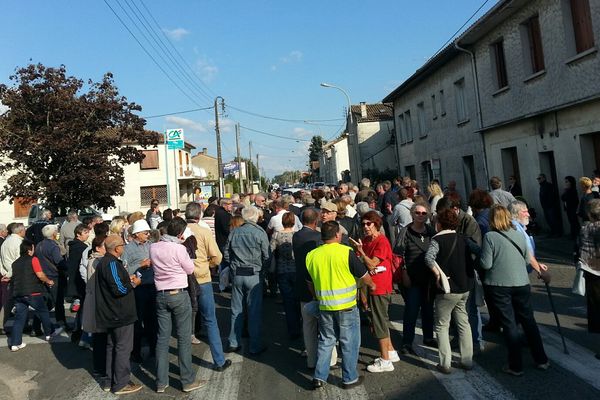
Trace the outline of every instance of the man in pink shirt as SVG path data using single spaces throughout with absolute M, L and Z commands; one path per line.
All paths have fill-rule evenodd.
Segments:
M 157 368 L 156 379 L 156 391 L 163 394 L 169 385 L 168 377 L 169 367 L 169 343 L 173 318 L 176 326 L 178 347 L 178 358 L 180 373 L 180 377 L 184 392 L 190 392 L 206 385 L 207 381 L 196 379 L 192 366 L 191 347 L 191 323 L 192 309 L 189 295 L 186 290 L 188 283 L 187 275 L 192 274 L 194 270 L 194 265 L 183 245 L 183 232 L 188 224 L 182 218 L 176 217 L 167 225 L 167 233 L 161 237 L 160 241 L 150 246 L 150 257 L 154 272 L 154 278 L 157 292 L 156 303 L 158 326 L 158 335 L 156 349 Z

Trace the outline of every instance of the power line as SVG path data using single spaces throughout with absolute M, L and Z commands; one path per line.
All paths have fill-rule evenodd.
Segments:
M 286 122 L 291 122 L 302 123 L 310 119 L 291 119 L 277 117 L 264 115 L 249 111 L 238 108 L 228 104 L 228 107 L 234 110 L 250 115 L 266 119 L 281 121 Z M 327 122 L 334 121 L 345 120 L 345 118 L 336 118 L 334 119 L 311 119 L 309 120 L 313 122 Z
M 173 44 L 152 14 L 152 13 L 145 4 L 143 0 L 140 0 L 140 2 L 158 29 L 162 34 L 165 40 L 179 57 L 181 60 L 187 67 L 193 76 L 197 78 L 200 85 L 197 85 L 203 93 L 204 93 L 211 99 L 217 96 L 202 80 L 181 54 Z M 202 85 L 205 89 L 201 88 Z
M 253 132 L 269 136 L 283 139 L 299 141 L 310 142 L 310 140 L 302 139 L 298 139 L 290 137 L 287 137 L 270 133 L 240 125 L 240 127 L 248 130 Z
M 103 0 L 104 2 L 109 8 L 123 26 L 129 33 L 134 39 L 142 49 L 154 63 L 163 73 L 179 90 L 183 94 L 195 104 L 199 105 L 194 99 L 177 84 L 153 56 L 145 47 L 127 25 L 119 15 L 107 1 L 108 0 Z
M 181 114 L 194 112 L 212 109 L 214 109 L 214 106 L 208 106 L 210 107 L 206 107 L 188 110 L 176 112 L 161 114 L 157 115 L 145 116 L 141 117 L 145 119 L 157 118 L 167 116 L 176 115 Z

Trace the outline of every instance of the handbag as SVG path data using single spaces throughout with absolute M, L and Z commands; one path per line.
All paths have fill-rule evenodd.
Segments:
M 398 244 L 403 242 L 406 235 L 407 227 L 401 229 L 397 236 L 393 247 L 392 248 L 392 282 L 400 285 L 402 282 L 402 267 L 404 263 L 404 259 L 401 255 L 397 254 Z
M 572 293 L 577 295 L 584 296 L 585 296 L 586 292 L 585 283 L 585 278 L 583 269 L 581 267 L 581 261 L 579 261 L 577 267 L 574 279 L 572 286 Z
M 451 291 L 450 286 L 449 279 L 437 262 L 434 261 L 434 268 L 436 268 L 440 276 L 440 280 L 441 288 L 444 294 L 449 294 Z M 458 235 L 459 234 L 455 234 L 455 237 L 451 248 L 442 265 L 446 264 L 452 255 L 454 251 L 457 243 Z

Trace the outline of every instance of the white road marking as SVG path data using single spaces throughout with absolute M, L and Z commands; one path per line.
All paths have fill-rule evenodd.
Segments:
M 244 357 L 237 353 L 226 353 L 224 358 L 232 360 L 232 365 L 223 372 L 214 371 L 213 369 L 202 366 L 198 367 L 197 378 L 208 380 L 207 386 L 191 393 L 189 399 L 233 400 L 238 398 L 239 388 L 241 381 Z M 209 346 L 207 347 L 201 357 L 207 365 L 212 364 L 213 361 Z
M 475 363 L 472 371 L 465 371 L 458 369 L 453 369 L 452 374 L 448 375 L 440 373 L 435 370 L 435 366 L 439 363 L 438 351 L 420 346 L 413 346 L 420 360 L 429 365 L 432 373 L 454 399 L 481 399 L 512 400 L 516 399 L 512 393 L 506 389 L 481 367 Z M 402 331 L 402 322 L 392 321 L 390 322 L 392 329 Z M 417 327 L 415 338 L 422 339 L 422 330 Z M 454 352 L 453 356 L 458 356 Z
M 597 368 L 591 367 L 598 364 L 598 360 L 595 357 L 593 352 L 582 346 L 581 346 L 570 340 L 565 338 L 566 343 L 569 354 L 565 354 L 560 336 L 557 332 L 551 329 L 538 325 L 547 355 L 552 361 L 577 376 L 596 389 L 600 390 L 600 381 Z

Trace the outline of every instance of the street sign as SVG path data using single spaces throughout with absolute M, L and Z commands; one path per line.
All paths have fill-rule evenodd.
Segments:
M 168 129 L 166 132 L 167 149 L 172 150 L 184 149 L 184 134 L 183 129 Z

